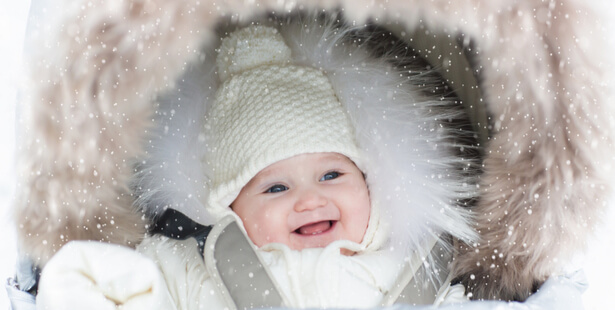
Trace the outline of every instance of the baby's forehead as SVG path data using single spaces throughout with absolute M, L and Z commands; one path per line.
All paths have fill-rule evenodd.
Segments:
M 329 164 L 350 165 L 355 165 L 353 161 L 346 156 L 342 154 L 334 152 L 328 152 L 326 153 L 306 153 L 293 156 L 292 157 L 280 160 L 260 170 L 248 183 L 260 178 L 264 178 L 287 172 L 289 169 L 296 168 L 295 164 L 300 163 L 306 165 L 324 166 Z

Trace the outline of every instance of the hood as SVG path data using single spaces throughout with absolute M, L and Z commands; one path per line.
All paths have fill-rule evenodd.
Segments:
M 269 15 L 255 22 L 276 26 L 291 52 L 293 65 L 320 69 L 329 81 L 352 125 L 352 131 L 360 152 L 360 162 L 354 161 L 365 174 L 372 204 L 369 228 L 363 240 L 369 250 L 391 247 L 405 256 L 414 251 L 424 251 L 420 245 L 433 236 L 446 232 L 465 241 L 476 241 L 475 234 L 469 226 L 470 212 L 461 205 L 475 195 L 474 180 L 462 171 L 476 169 L 474 160 L 453 155 L 454 136 L 461 136 L 441 123 L 459 119 L 463 112 L 459 104 L 454 102 L 441 78 L 423 61 L 412 61 L 406 46 L 386 31 L 341 25 L 336 21 L 340 16 L 334 13 L 328 16 L 311 14 L 290 17 Z M 201 58 L 189 66 L 174 88 L 159 98 L 156 110 L 158 125 L 147 148 L 148 158 L 140 163 L 135 182 L 137 197 L 136 204 L 153 218 L 168 208 L 178 210 L 203 225 L 212 225 L 221 212 L 214 208 L 215 214 L 208 214 L 211 191 L 212 168 L 204 154 L 218 151 L 211 142 L 211 130 L 204 119 L 212 119 L 210 112 L 218 86 L 214 81 L 217 75 L 212 59 L 216 58 L 219 45 L 211 44 L 204 50 Z M 230 22 L 221 24 L 218 33 L 223 37 L 241 25 Z M 376 48 L 383 45 L 380 40 L 392 48 L 385 52 Z M 406 63 L 398 64 L 399 69 L 394 69 L 395 59 L 406 59 Z M 290 124 L 282 128 L 298 128 L 300 124 Z M 463 144 L 471 150 L 475 146 Z
M 153 215 L 167 207 L 195 211 L 207 191 L 200 173 L 199 136 L 194 130 L 202 120 L 189 115 L 202 115 L 217 86 L 207 65 L 210 51 L 218 45 L 221 25 L 247 23 L 273 12 L 281 16 L 308 10 L 344 11 L 344 19 L 359 25 L 370 21 L 392 30 L 439 69 L 464 102 L 479 141 L 482 164 L 476 201 L 470 209 L 474 234 L 469 231 L 468 211 L 450 200 L 462 199 L 464 191 L 453 188 L 461 178 L 453 178 L 453 183 L 433 181 L 427 187 L 415 185 L 419 191 L 444 187 L 448 190 L 427 203 L 433 212 L 425 212 L 420 231 L 448 232 L 463 240 L 451 270 L 476 298 L 524 300 L 546 277 L 561 270 L 575 251 L 582 250 L 600 213 L 606 206 L 612 172 L 613 130 L 608 50 L 602 46 L 599 19 L 593 8 L 579 1 L 542 2 L 530 1 L 389 1 L 384 5 L 366 1 L 305 1 L 283 2 L 255 1 L 134 1 L 70 1 L 62 14 L 48 24 L 48 42 L 31 42 L 29 77 L 20 108 L 22 114 L 18 162 L 18 182 L 14 207 L 21 249 L 42 265 L 64 244 L 71 240 L 97 240 L 134 246 L 143 237 Z M 382 112 L 383 106 L 372 100 L 348 109 L 355 124 L 374 124 L 379 122 L 369 118 Z M 414 158 L 393 149 L 388 152 L 373 152 L 373 162 L 385 165 L 391 162 L 380 154 L 392 154 L 394 160 L 412 167 L 412 161 L 429 162 L 430 158 Z M 389 213 L 395 234 L 403 241 L 415 235 L 413 229 L 403 230 L 405 210 Z M 385 141 L 431 136 L 403 127 Z M 460 46 L 467 62 L 459 61 L 445 47 Z M 444 161 L 444 167 L 425 171 L 446 171 L 459 160 Z M 207 214 L 189 214 L 208 224 Z M 425 151 L 438 158 L 449 158 L 445 153 Z M 146 211 L 140 210 L 142 200 L 150 203 Z M 424 174 L 435 179 L 447 174 Z M 192 164 L 195 169 L 173 169 Z M 436 52 L 435 46 L 443 48 L 447 53 Z M 387 204 L 387 196 L 376 198 Z M 159 139 L 167 135 L 178 139 Z M 389 192 L 391 187 L 373 194 Z M 185 101 L 205 103 L 189 105 Z M 337 87 L 344 87 L 342 78 Z

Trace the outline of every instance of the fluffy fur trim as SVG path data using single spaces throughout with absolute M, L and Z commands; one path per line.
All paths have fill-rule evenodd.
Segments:
M 175 86 L 174 82 L 200 54 L 200 47 L 211 42 L 213 29 L 221 20 L 246 21 L 264 12 L 343 8 L 347 18 L 360 24 L 368 18 L 382 23 L 401 22 L 409 31 L 424 26 L 435 31 L 462 35 L 472 41 L 481 78 L 481 89 L 493 120 L 491 139 L 486 146 L 479 202 L 474 212 L 480 240 L 459 255 L 453 268 L 477 298 L 523 299 L 546 277 L 559 270 L 572 252 L 581 249 L 602 210 L 611 184 L 614 124 L 608 103 L 611 98 L 609 48 L 603 48 L 597 16 L 582 1 L 570 0 L 539 2 L 531 0 L 505 1 L 389 1 L 385 4 L 366 1 L 196 1 L 139 0 L 119 1 L 72 1 L 49 35 L 54 46 L 39 46 L 31 60 L 32 72 L 25 94 L 15 207 L 19 238 L 24 251 L 43 264 L 68 240 L 88 239 L 127 244 L 137 243 L 145 228 L 141 215 L 132 208 L 133 196 L 128 186 L 133 174 L 133 161 L 143 155 L 156 109 L 154 98 Z M 190 174 L 185 185 L 199 188 L 200 179 Z M 362 108 L 353 112 L 355 118 L 369 117 Z M 194 196 L 177 203 L 192 203 Z

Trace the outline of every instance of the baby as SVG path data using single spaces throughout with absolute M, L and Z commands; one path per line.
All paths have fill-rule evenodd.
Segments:
M 351 89 L 343 79 L 329 79 L 336 74 L 326 71 L 328 59 L 323 59 L 324 70 L 293 55 L 291 48 L 276 28 L 264 26 L 249 26 L 234 32 L 223 39 L 216 61 L 216 73 L 221 83 L 206 117 L 202 136 L 207 149 L 201 160 L 207 179 L 208 194 L 204 204 L 209 221 L 217 223 L 203 241 L 202 236 L 178 240 L 158 235 L 148 237 L 138 247 L 139 257 L 127 252 L 124 260 L 118 249 L 113 256 L 119 267 L 130 261 L 134 269 L 132 275 L 111 281 L 113 290 L 104 294 L 116 304 L 129 305 L 122 300 L 131 296 L 153 296 L 146 309 L 209 309 L 267 307 L 325 307 L 364 308 L 390 305 L 396 302 L 420 304 L 439 304 L 466 300 L 462 285 L 451 286 L 446 266 L 451 255 L 440 244 L 438 235 L 421 223 L 437 222 L 452 208 L 431 210 L 436 201 L 422 200 L 415 202 L 409 199 L 421 196 L 421 186 L 400 190 L 401 184 L 390 184 L 389 180 L 406 182 L 407 176 L 384 168 L 389 162 L 378 163 L 379 169 L 373 168 L 378 155 L 368 156 L 366 150 L 378 154 L 381 150 L 356 142 L 360 134 L 353 124 L 372 117 L 369 104 L 338 89 Z M 457 217 L 463 220 L 453 229 L 459 237 L 468 229 L 460 212 Z M 402 217 L 397 234 L 391 233 L 392 214 Z M 403 137 L 414 134 L 415 126 L 399 124 Z M 377 135 L 391 133 L 370 128 L 370 140 L 385 139 Z M 407 164 L 407 168 L 422 173 L 421 159 Z M 372 123 L 395 119 L 396 115 L 380 114 Z M 387 190 L 394 195 L 374 197 L 374 190 L 381 193 Z M 396 97 L 397 86 L 388 86 L 391 98 Z M 116 288 L 121 284 L 130 288 L 130 295 Z M 150 286 L 134 283 L 145 279 L 154 284 Z M 388 217 L 382 216 L 381 208 L 386 203 Z M 336 53 L 323 46 L 324 54 Z M 353 111 L 349 102 L 362 107 Z M 389 75 L 385 65 L 382 76 Z M 78 251 L 90 251 L 83 245 Z M 311 44 L 308 40 L 294 45 Z M 404 145 L 404 138 L 394 143 Z M 318 40 L 318 34 L 308 33 Z M 89 256 L 81 252 L 77 257 Z
M 284 244 L 295 250 L 324 247 L 336 240 L 348 240 L 358 244 L 363 241 L 372 209 L 364 176 L 357 164 L 363 164 L 355 140 L 354 131 L 328 79 L 321 70 L 310 67 L 293 65 L 290 50 L 276 29 L 262 26 L 253 26 L 238 31 L 223 40 L 217 60 L 218 74 L 223 82 L 216 95 L 215 104 L 206 124 L 210 152 L 205 156 L 208 166 L 212 167 L 209 177 L 211 190 L 207 204 L 208 212 L 219 219 L 228 214 L 236 214 L 241 220 L 249 238 L 258 248 L 270 243 Z M 344 248 L 342 252 L 349 255 L 355 251 Z

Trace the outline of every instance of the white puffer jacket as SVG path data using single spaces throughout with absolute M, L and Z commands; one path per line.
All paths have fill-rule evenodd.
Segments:
M 152 236 L 143 241 L 136 252 L 128 248 L 94 242 L 72 242 L 62 249 L 46 267 L 39 288 L 36 309 L 80 309 L 85 307 L 96 310 L 116 309 L 119 304 L 123 309 L 180 310 L 213 309 L 233 309 L 235 305 L 226 301 L 219 286 L 221 282 L 214 282 L 209 271 L 216 266 L 207 266 L 199 251 L 197 240 L 190 238 L 182 241 L 160 236 Z M 400 261 L 393 258 L 387 250 L 349 256 L 340 254 L 340 247 L 361 247 L 348 241 L 337 241 L 324 248 L 317 248 L 295 251 L 282 244 L 271 244 L 256 251 L 276 284 L 285 306 L 293 308 L 374 308 L 385 305 L 384 298 L 394 286 L 402 268 Z M 435 298 L 434 305 L 442 305 L 467 302 L 463 286 L 459 284 L 451 286 L 446 282 Z

